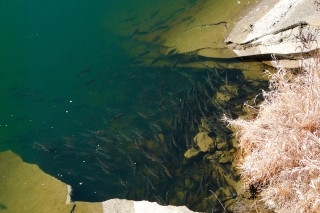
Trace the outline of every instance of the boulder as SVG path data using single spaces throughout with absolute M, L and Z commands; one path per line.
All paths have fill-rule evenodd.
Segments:
M 197 144 L 199 148 L 202 152 L 206 152 L 210 151 L 214 149 L 216 145 L 215 141 L 210 137 L 208 136 L 208 132 L 200 132 L 195 136 L 193 140 Z
M 232 50 L 239 56 L 263 56 L 268 55 L 268 60 L 271 59 L 269 54 L 286 55 L 284 62 L 289 66 L 297 66 L 297 60 L 293 64 L 291 59 L 299 59 L 301 56 L 300 52 L 308 52 L 317 48 L 317 41 L 319 41 L 320 35 L 320 24 L 319 7 L 314 1 L 312 2 L 305 0 L 263 0 L 237 23 L 225 41 Z M 302 42 L 307 42 L 307 44 Z
M 200 154 L 198 153 L 202 153 L 200 151 L 194 148 L 190 148 L 192 149 L 188 149 L 184 154 L 184 156 L 186 159 L 190 159 L 194 158 Z

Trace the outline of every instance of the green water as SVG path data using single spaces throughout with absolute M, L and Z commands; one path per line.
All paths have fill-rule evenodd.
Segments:
M 83 0 L 58 1 L 32 0 L 27 1 L 5 0 L 0 3 L 0 111 L 0 151 L 10 149 L 21 155 L 25 161 L 37 164 L 46 172 L 71 185 L 74 189 L 72 200 L 100 201 L 112 198 L 145 199 L 165 204 L 186 205 L 193 210 L 209 194 L 201 189 L 201 178 L 208 177 L 213 173 L 202 161 L 188 162 L 184 161 L 183 153 L 192 146 L 192 138 L 197 134 L 203 113 L 201 108 L 212 123 L 217 123 L 215 134 L 222 132 L 226 140 L 230 139 L 231 132 L 223 127 L 219 119 L 224 110 L 231 110 L 233 105 L 217 107 L 209 104 L 207 112 L 205 105 L 208 101 L 203 86 L 210 92 L 209 96 L 213 96 L 216 92 L 210 88 L 207 69 L 192 69 L 184 68 L 173 70 L 167 67 L 134 67 L 126 63 L 133 59 L 122 47 L 124 41 L 130 39 L 130 33 L 126 36 L 118 36 L 106 27 L 106 22 L 116 24 L 133 16 L 124 17 L 120 20 L 111 19 L 109 14 L 120 12 L 128 6 L 137 11 L 143 7 L 144 1 L 97 1 L 91 2 Z M 219 70 L 220 75 L 228 78 L 228 83 L 239 84 L 242 74 L 240 70 L 233 70 L 228 75 L 226 70 Z M 221 187 L 211 180 L 209 187 L 213 191 Z M 220 79 L 214 79 L 216 89 L 225 82 Z M 195 1 L 184 1 L 192 5 Z M 186 179 L 192 184 L 186 186 Z M 205 171 L 210 171 L 208 176 Z

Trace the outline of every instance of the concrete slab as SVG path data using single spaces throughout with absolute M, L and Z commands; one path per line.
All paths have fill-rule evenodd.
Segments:
M 269 54 L 297 54 L 288 59 L 296 59 L 300 57 L 299 53 L 312 51 L 318 48 L 317 42 L 320 38 L 320 13 L 319 8 L 315 5 L 314 1 L 302 0 L 264 0 L 254 8 L 244 17 L 237 23 L 225 41 L 232 50 L 239 56 L 247 56 Z M 308 44 L 304 43 L 306 39 Z

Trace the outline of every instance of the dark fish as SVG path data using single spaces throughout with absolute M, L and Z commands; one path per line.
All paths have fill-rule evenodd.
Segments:
M 190 17 L 187 17 L 181 20 L 178 24 L 178 25 L 182 24 L 182 23 L 192 19 L 192 16 L 188 16 Z
M 170 25 L 163 25 L 161 26 L 160 26 L 153 30 L 152 32 L 155 32 L 161 30 L 165 30 L 169 29 Z
M 165 97 L 163 100 L 162 98 L 162 100 L 158 106 L 158 110 L 160 110 L 161 107 L 164 103 L 166 99 Z
M 111 123 L 122 117 L 124 114 L 125 113 L 120 113 L 122 114 L 119 114 L 110 120 L 109 123 Z
M 157 62 L 162 59 L 162 56 L 159 56 L 157 57 L 151 62 L 149 66 L 151 66 Z
M 150 42 L 154 43 L 160 40 L 162 38 L 160 37 L 162 36 L 158 35 Z
M 176 59 L 172 66 L 173 70 L 174 69 L 176 68 L 178 63 L 178 59 Z
M 186 205 L 187 204 L 187 200 L 189 192 L 188 190 L 185 194 L 183 201 L 183 205 Z
M 178 91 L 177 91 L 171 94 L 171 96 L 175 96 L 179 94 L 180 93 L 185 91 L 185 89 L 183 89 Z
M 146 50 L 148 51 L 145 51 L 139 54 L 136 58 L 138 58 L 148 54 L 150 51 L 151 50 Z
M 203 99 L 204 107 L 206 112 L 208 113 L 209 112 L 209 108 L 208 107 L 205 99 Z
M 133 72 L 128 75 L 129 78 L 133 77 L 139 70 L 137 69 L 136 68 Z
M 159 14 L 161 10 L 158 10 L 156 11 L 152 13 L 151 13 L 149 18 L 152 19 L 153 18 Z
M 131 38 L 132 37 L 138 33 L 139 32 L 139 28 L 138 28 L 131 34 Z
M 157 90 L 160 90 L 163 86 L 165 83 L 165 81 L 163 81 L 157 88 Z
M 92 70 L 92 68 L 88 68 L 83 70 L 77 74 L 78 78 L 79 78 L 85 74 L 86 73 L 87 73 Z
M 89 80 L 83 84 L 80 88 L 83 88 L 93 83 L 94 81 L 94 79 L 91 79 Z
M 213 86 L 211 77 L 208 71 L 207 73 L 208 77 L 207 82 L 208 82 L 210 86 L 213 91 L 216 91 L 215 87 Z
M 135 145 L 136 145 L 138 149 L 142 152 L 146 152 L 145 151 L 142 147 L 140 143 L 139 145 L 139 142 L 134 138 Z
M 178 145 L 171 131 L 171 138 L 173 143 L 177 148 L 178 146 Z
M 154 185 L 150 179 L 150 178 L 146 176 L 143 174 L 141 175 L 144 176 L 147 180 L 152 188 L 152 189 L 156 191 L 156 189 Z
M 171 50 L 167 53 L 167 56 L 174 54 L 176 52 L 176 48 L 175 48 Z
M 128 22 L 134 20 L 136 18 L 134 17 L 129 17 L 131 18 L 127 18 L 119 22 L 120 23 Z
M 208 91 L 205 86 L 204 84 L 202 86 L 205 94 L 210 100 L 211 98 Z

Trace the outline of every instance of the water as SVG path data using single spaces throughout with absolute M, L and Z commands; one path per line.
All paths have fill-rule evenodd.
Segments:
M 28 1 L 6 0 L 0 4 L 0 25 L 2 30 L 0 42 L 0 151 L 10 149 L 21 155 L 25 161 L 38 164 L 44 171 L 71 185 L 74 189 L 72 200 L 101 201 L 112 198 L 124 198 L 138 200 L 146 199 L 163 204 L 186 205 L 190 208 L 199 211 L 208 210 L 208 207 L 200 205 L 209 194 L 207 188 L 214 191 L 222 187 L 211 178 L 215 170 L 202 159 L 203 155 L 193 161 L 187 161 L 182 154 L 194 145 L 192 139 L 199 131 L 202 118 L 214 128 L 208 130 L 216 137 L 221 133 L 223 138 L 232 146 L 230 139 L 231 132 L 223 126 L 220 117 L 241 102 L 217 105 L 211 103 L 210 98 L 214 96 L 221 85 L 230 84 L 241 86 L 244 78 L 240 70 L 231 70 L 218 69 L 218 76 L 208 68 L 183 68 L 163 66 L 146 66 L 140 59 L 147 55 L 148 63 L 154 59 L 148 51 L 133 48 L 137 42 L 140 46 L 143 41 L 133 41 L 134 32 L 143 33 L 144 28 L 137 28 L 135 22 L 129 29 L 123 29 L 121 23 L 134 22 L 136 12 L 149 6 L 142 1 L 99 1 L 91 2 L 82 0 L 60 1 Z M 181 4 L 192 8 L 196 2 L 180 0 L 176 7 L 167 7 L 168 13 L 181 14 Z M 166 58 L 173 63 L 185 60 L 185 56 L 179 55 Z M 251 95 L 240 91 L 237 97 L 243 99 Z M 162 19 L 159 8 L 151 14 Z M 161 30 L 156 26 L 144 26 L 154 31 Z M 210 85 L 208 74 L 213 80 L 214 88 Z M 132 44 L 132 52 L 127 50 Z M 155 0 L 154 5 L 161 4 Z M 186 60 L 193 60 L 191 56 Z

